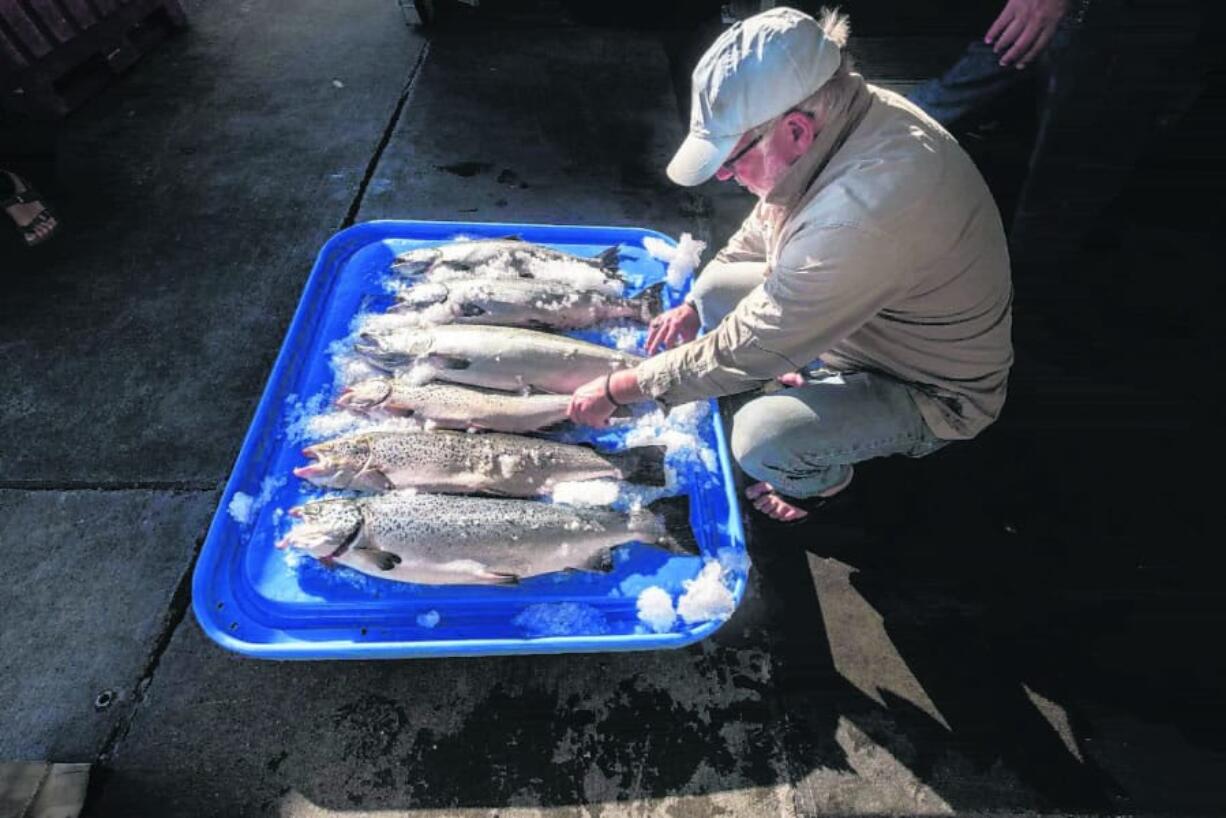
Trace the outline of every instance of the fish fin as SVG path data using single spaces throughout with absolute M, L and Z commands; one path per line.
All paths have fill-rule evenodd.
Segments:
M 509 498 L 518 496 L 493 486 L 481 487 L 478 493 L 499 498 Z
M 604 458 L 618 468 L 622 479 L 628 482 L 654 486 L 666 486 L 665 459 L 667 449 L 663 446 L 644 446 L 608 454 L 603 454 Z
M 484 571 L 476 574 L 476 578 L 485 584 L 498 585 L 517 585 L 520 581 L 520 576 L 516 574 L 503 572 L 491 571 Z
M 389 571 L 393 569 L 402 562 L 401 557 L 391 552 L 365 547 L 358 547 L 351 551 L 355 556 L 360 557 L 369 562 L 381 571 Z
M 487 313 L 487 310 L 477 305 L 467 302 L 466 302 L 461 305 L 461 317 L 478 317 Z
M 646 323 L 663 311 L 663 303 L 662 298 L 665 282 L 660 282 L 645 289 L 629 301 L 639 309 L 639 321 Z
M 471 361 L 464 357 L 432 354 L 429 359 L 429 363 L 446 370 L 461 370 L 468 369 L 471 365 Z
M 617 244 L 606 249 L 595 257 L 595 261 L 600 268 L 607 271 L 616 273 L 619 272 L 620 249 Z
M 531 319 L 525 322 L 524 327 L 533 330 L 543 332 L 547 332 L 559 329 L 559 327 L 555 325 L 535 319 Z
M 351 482 L 356 483 L 360 479 L 365 478 L 370 481 L 372 491 L 380 492 L 394 490 L 396 486 L 380 469 L 367 467 L 359 471 Z
M 608 573 L 613 570 L 614 564 L 611 549 L 604 549 L 593 555 L 578 566 L 577 570 L 596 573 Z
M 675 496 L 663 498 L 647 506 L 648 510 L 658 515 L 661 519 L 663 531 L 655 542 L 658 545 L 673 554 L 698 555 L 700 551 L 690 521 L 690 497 L 683 494 Z
M 514 234 L 509 235 L 493 237 L 489 240 L 497 241 L 520 242 L 526 242 L 522 235 Z

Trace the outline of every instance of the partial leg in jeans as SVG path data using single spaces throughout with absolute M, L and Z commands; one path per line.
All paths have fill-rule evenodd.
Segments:
M 861 372 L 827 376 L 802 386 L 750 399 L 734 414 L 731 447 L 734 458 L 747 475 L 770 484 L 785 495 L 798 498 L 814 497 L 849 481 L 853 464 L 894 454 L 921 457 L 947 444 L 928 428 L 911 396 L 911 388 L 899 381 L 882 375 Z
M 703 328 L 709 332 L 748 295 L 754 288 L 763 283 L 765 267 L 764 262 L 739 262 L 733 263 L 708 265 L 694 281 L 691 296 L 697 307 Z
M 961 58 L 941 76 L 927 81 L 911 91 L 907 97 L 947 129 L 954 130 L 969 117 L 1032 74 L 1034 67 L 1023 70 L 998 65 L 1000 58 L 989 45 L 977 40 L 971 42 Z

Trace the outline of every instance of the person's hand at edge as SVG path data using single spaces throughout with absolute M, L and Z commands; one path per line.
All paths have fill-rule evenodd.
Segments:
M 633 370 L 620 370 L 607 375 L 598 377 L 580 386 L 573 392 L 568 408 L 568 418 L 574 423 L 598 428 L 606 426 L 610 417 L 619 407 L 642 401 L 645 397 L 639 387 Z
M 646 348 L 647 354 L 651 355 L 661 348 L 670 348 L 694 340 L 701 324 L 697 309 L 691 304 L 687 302 L 657 316 L 650 321 Z
M 984 42 L 992 46 L 995 53 L 1001 55 L 1000 64 L 1007 67 L 1013 65 L 1019 70 L 1024 68 L 1037 57 L 1050 42 L 1067 10 L 1067 0 L 1008 0 L 1003 9 L 985 35 Z

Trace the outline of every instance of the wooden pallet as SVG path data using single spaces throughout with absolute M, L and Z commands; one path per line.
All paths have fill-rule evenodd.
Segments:
M 43 118 L 63 116 L 84 102 L 169 34 L 187 23 L 179 0 L 0 0 L 0 107 L 12 112 Z

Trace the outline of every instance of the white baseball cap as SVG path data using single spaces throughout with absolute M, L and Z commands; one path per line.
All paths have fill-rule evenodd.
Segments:
M 842 59 L 839 47 L 826 36 L 815 18 L 791 8 L 775 8 L 738 22 L 722 33 L 699 61 L 692 75 L 692 100 L 689 133 L 667 168 L 668 177 L 682 186 L 697 186 L 713 176 L 732 151 L 744 133 L 784 113 L 814 93 L 836 73 Z

